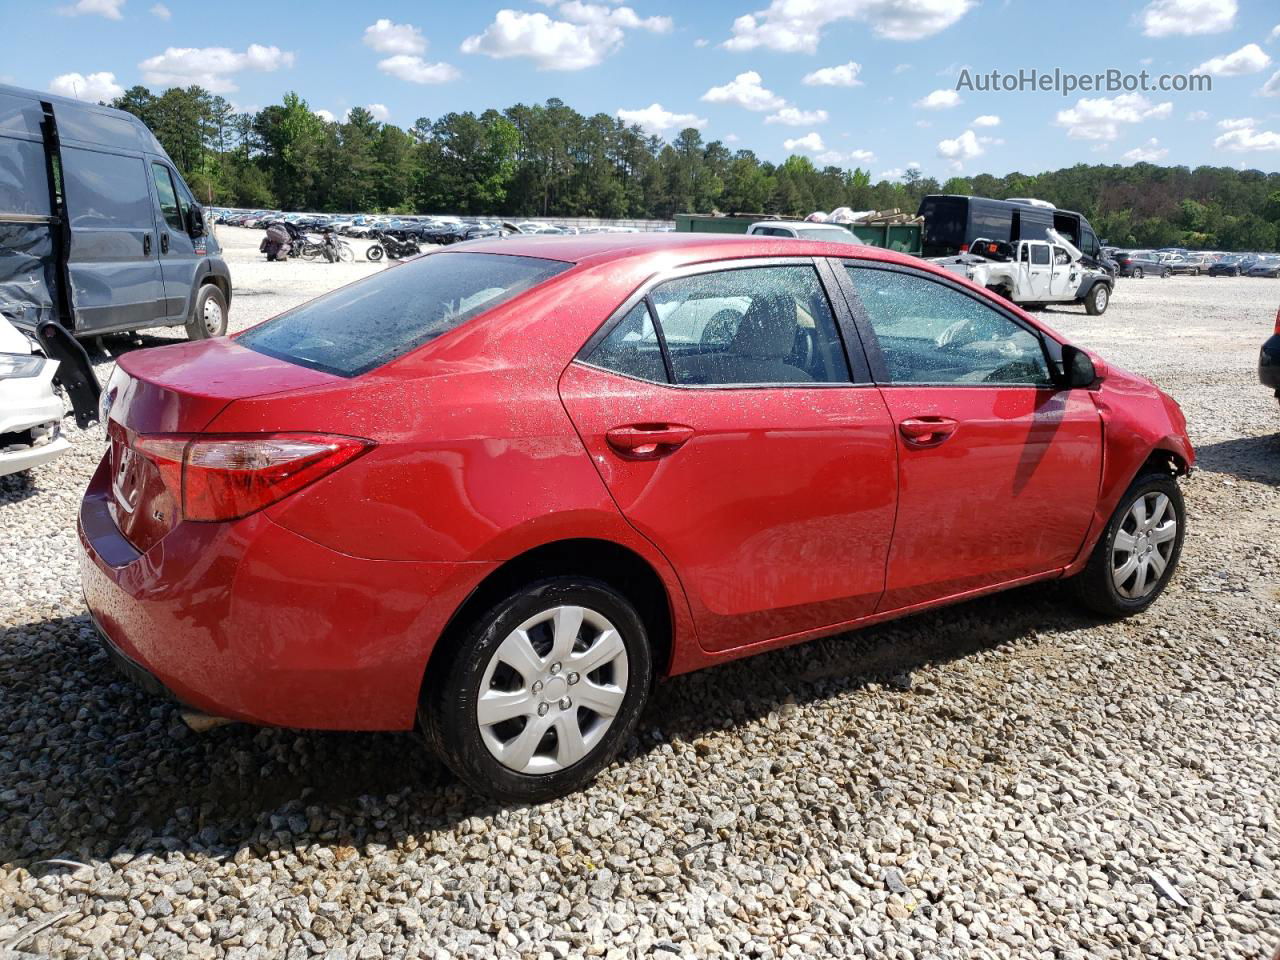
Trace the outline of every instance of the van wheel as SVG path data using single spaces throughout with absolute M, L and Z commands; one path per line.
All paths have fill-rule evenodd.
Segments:
M 200 340 L 226 335 L 229 321 L 227 304 L 219 287 L 212 283 L 206 283 L 199 288 L 190 318 L 186 325 L 188 340 Z
M 566 795 L 586 785 L 614 756 L 632 733 L 647 700 L 653 672 L 649 641 L 639 615 L 628 600 L 604 582 L 584 577 L 564 576 L 541 580 L 517 591 L 467 626 L 445 664 L 424 685 L 419 714 L 423 729 L 445 763 L 471 788 L 507 803 L 539 802 Z
M 1148 470 L 1139 474 L 1125 493 L 1103 532 L 1084 570 L 1073 579 L 1080 602 L 1097 613 L 1114 619 L 1143 611 L 1155 601 L 1171 579 L 1179 559 L 1185 531 L 1185 506 L 1174 476 L 1162 470 Z
M 1085 305 L 1087 313 L 1092 316 L 1097 316 L 1104 313 L 1109 303 L 1109 289 L 1105 283 L 1096 283 L 1090 290 L 1085 299 Z

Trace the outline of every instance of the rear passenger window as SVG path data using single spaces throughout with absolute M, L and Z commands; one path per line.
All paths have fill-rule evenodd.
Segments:
M 656 287 L 651 295 L 669 354 L 675 383 L 697 385 L 848 383 L 851 378 L 835 322 L 815 269 L 807 264 L 723 270 L 674 279 Z
M 667 383 L 667 376 L 659 341 L 646 303 L 641 300 L 591 353 L 586 359 L 588 363 L 620 374 L 652 382 Z
M 66 200 L 73 228 L 153 228 L 154 222 L 144 163 L 142 159 L 64 146 L 62 153 Z

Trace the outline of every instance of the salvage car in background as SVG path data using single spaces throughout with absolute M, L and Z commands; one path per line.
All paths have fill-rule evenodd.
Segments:
M 1217 260 L 1208 267 L 1207 274 L 1211 277 L 1237 277 L 1241 275 L 1241 266 L 1242 258 L 1230 254 Z
M 1276 397 L 1280 400 L 1280 309 L 1277 309 L 1273 334 L 1262 346 L 1259 361 L 1259 379 L 1263 385 L 1273 390 Z
M 69 449 L 68 441 L 61 433 L 61 422 L 66 410 L 63 398 L 55 387 L 54 378 L 58 363 L 42 356 L 29 338 L 0 317 L 0 476 L 25 471 L 48 462 Z
M 1172 271 L 1167 264 L 1150 251 L 1118 251 L 1115 256 L 1119 269 L 1119 276 L 1141 279 L 1147 276 L 1155 276 L 1165 278 L 1172 276 Z
M 630 740 L 655 679 L 1033 581 L 1069 577 L 1090 609 L 1115 617 L 1146 610 L 1166 586 L 1177 564 L 1186 520 L 1176 478 L 1195 462 L 1178 404 L 1154 386 L 1069 343 L 1002 298 L 917 259 L 866 246 L 697 233 L 482 240 L 384 270 L 233 336 L 122 355 L 104 396 L 110 445 L 83 498 L 79 520 L 83 593 L 111 654 L 129 675 L 207 715 L 304 728 L 408 730 L 420 722 L 430 743 L 468 785 L 508 801 L 542 801 L 586 784 Z
M 1249 267 L 1245 274 L 1250 277 L 1273 278 L 1280 278 L 1280 258 L 1274 257 L 1266 257 L 1258 260 Z

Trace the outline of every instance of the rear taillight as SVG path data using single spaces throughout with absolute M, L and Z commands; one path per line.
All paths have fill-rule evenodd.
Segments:
M 1274 328 L 1274 333 L 1280 336 L 1280 309 L 1278 309 Z
M 369 441 L 352 437 L 299 433 L 235 435 L 137 435 L 132 442 L 133 450 L 153 463 L 175 502 L 181 503 L 183 520 L 205 522 L 237 519 L 261 509 L 314 482 L 368 450 L 373 444 Z

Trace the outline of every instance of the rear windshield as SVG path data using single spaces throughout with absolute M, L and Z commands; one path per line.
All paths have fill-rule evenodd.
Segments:
M 384 270 L 365 280 L 337 290 L 265 322 L 239 336 L 238 343 L 261 353 L 340 376 L 353 377 L 389 362 L 571 267 L 572 263 L 520 256 L 472 253 L 443 253 L 425 256 Z

